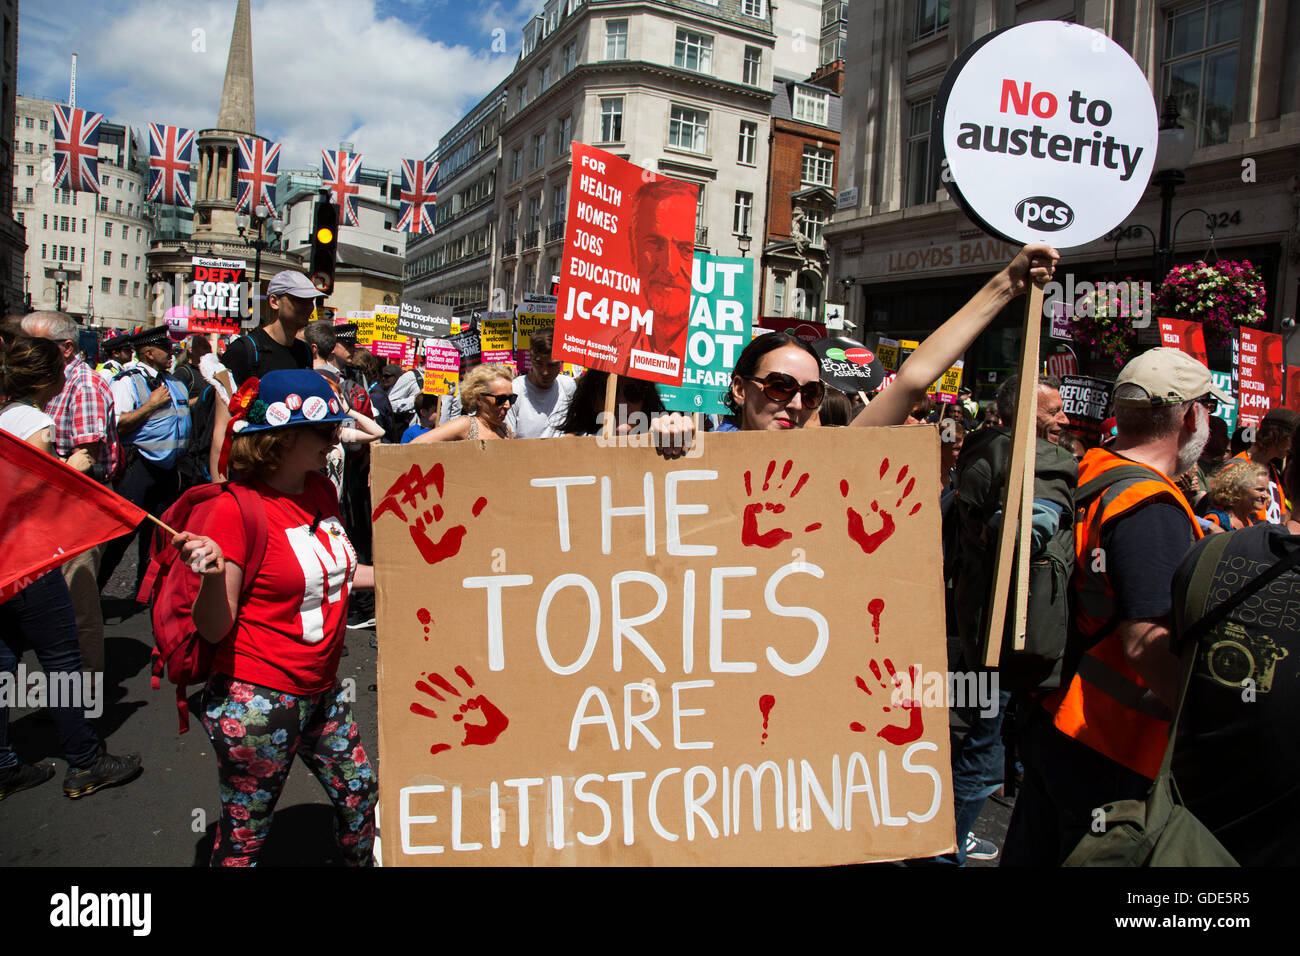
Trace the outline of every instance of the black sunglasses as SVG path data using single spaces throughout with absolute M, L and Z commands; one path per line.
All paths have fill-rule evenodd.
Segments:
M 1219 403 L 1217 399 L 1212 394 L 1206 394 L 1193 400 L 1198 404 L 1202 405 L 1206 408 L 1210 415 L 1216 414 L 1218 409 Z
M 773 401 L 783 403 L 791 401 L 797 392 L 801 397 L 803 407 L 812 410 L 819 408 L 824 396 L 826 386 L 819 380 L 810 381 L 801 385 L 791 376 L 778 372 L 772 372 L 762 379 L 750 376 L 749 380 L 760 384 L 764 396 Z
M 485 396 L 491 398 L 496 406 L 510 406 L 517 400 L 518 395 L 512 392 L 507 394 Z

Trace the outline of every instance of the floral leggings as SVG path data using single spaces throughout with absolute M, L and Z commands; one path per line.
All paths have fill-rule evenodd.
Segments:
M 367 758 L 351 708 L 338 683 L 328 692 L 310 696 L 288 694 L 221 675 L 212 675 L 203 697 L 203 724 L 217 752 L 222 813 L 217 826 L 211 861 L 212 866 L 254 866 L 296 753 L 323 785 L 336 811 L 335 837 L 348 865 L 370 865 L 375 834 L 374 810 L 378 794 L 377 776 Z

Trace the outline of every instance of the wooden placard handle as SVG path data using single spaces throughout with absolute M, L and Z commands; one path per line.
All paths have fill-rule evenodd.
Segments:
M 1014 643 L 1017 649 L 1024 648 L 1027 616 L 1029 556 L 1036 449 L 1036 410 L 1043 290 L 1032 284 L 1027 300 L 1016 414 L 1002 505 L 1003 516 L 995 559 L 995 567 L 989 604 L 990 612 L 983 655 L 985 667 L 996 667 L 999 662 L 1008 604 L 1012 603 Z M 1012 588 L 1012 567 L 1017 569 L 1014 592 Z
M 607 377 L 604 412 L 604 425 L 602 431 L 602 436 L 607 442 L 613 438 L 615 431 L 615 412 L 618 378 L 617 374 L 609 373 Z

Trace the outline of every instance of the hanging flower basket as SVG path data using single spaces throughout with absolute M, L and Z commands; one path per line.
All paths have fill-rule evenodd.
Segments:
M 1075 342 L 1089 346 L 1101 358 L 1111 361 L 1116 369 L 1123 368 L 1137 339 L 1137 329 L 1150 322 L 1151 310 L 1150 296 L 1142 293 L 1150 286 L 1128 277 L 1119 283 L 1098 283 L 1091 292 L 1078 297 L 1070 321 L 1071 332 Z
M 1176 267 L 1169 272 L 1156 297 L 1157 315 L 1202 322 L 1207 346 L 1211 348 L 1222 347 L 1231 341 L 1234 328 L 1239 325 L 1257 325 L 1265 320 L 1266 295 L 1264 285 L 1257 271 L 1249 260 L 1233 261 L 1224 260 L 1208 266 L 1204 261 Z

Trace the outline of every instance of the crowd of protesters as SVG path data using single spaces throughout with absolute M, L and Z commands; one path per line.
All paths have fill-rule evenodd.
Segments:
M 213 864 L 254 864 L 295 751 L 320 779 L 338 812 L 340 846 L 356 865 L 369 861 L 377 783 L 336 677 L 346 629 L 374 627 L 369 458 L 374 443 L 537 438 L 601 434 L 608 387 L 605 372 L 563 375 L 548 329 L 531 335 L 529 371 L 465 362 L 456 396 L 425 395 L 420 371 L 385 364 L 356 343 L 356 327 L 311 320 L 318 293 L 301 273 L 284 272 L 268 285 L 269 322 L 215 353 L 205 336 L 193 336 L 180 354 L 164 328 L 104 341 L 98 374 L 76 350 L 77 325 L 59 313 L 8 319 L 0 427 L 68 462 L 158 516 L 188 487 L 228 479 L 255 494 L 272 530 L 254 587 L 242 577 L 254 555 L 235 495 L 175 545 L 203 578 L 194 623 L 220 649 L 202 710 L 217 755 L 222 809 Z M 1300 415 L 1272 410 L 1235 453 L 1214 407 L 1229 398 L 1212 386 L 1206 367 L 1176 351 L 1156 348 L 1133 359 L 1117 378 L 1111 418 L 1092 434 L 1071 431 L 1057 380 L 1044 376 L 1035 383 L 1034 555 L 1064 534 L 1081 557 L 1096 548 L 1106 560 L 1074 564 L 1069 638 L 1058 679 L 1037 693 L 1001 693 L 993 716 L 965 712 L 952 746 L 956 852 L 934 863 L 1001 858 L 1005 864 L 1057 866 L 1088 833 L 1099 805 L 1145 797 L 1159 769 L 1179 691 L 1178 601 L 1206 535 L 1236 532 L 1228 553 L 1263 568 L 1296 545 L 1300 466 L 1288 461 Z M 982 410 L 967 389 L 956 403 L 935 405 L 925 392 L 1015 297 L 1052 278 L 1055 250 L 1029 246 L 914 351 L 890 385 L 865 401 L 825 386 L 813 348 L 786 332 L 759 335 L 739 355 L 721 418 L 666 413 L 654 384 L 619 376 L 614 398 L 618 431 L 645 430 L 668 459 L 684 453 L 701 427 L 716 432 L 931 423 L 937 426 L 952 669 L 980 670 L 981 615 L 952 612 L 987 604 L 992 578 L 988 544 L 998 532 L 1019 384 L 1013 377 Z M 1258 612 L 1243 609 L 1221 625 L 1240 632 L 1232 650 L 1225 638 L 1195 653 L 1175 760 L 1182 797 L 1240 862 L 1295 862 L 1300 801 L 1295 764 L 1282 760 L 1281 740 L 1294 726 L 1298 623 L 1262 626 Z M 104 670 L 101 591 L 133 540 L 128 536 L 76 557 L 0 608 L 6 622 L 0 669 L 12 669 L 25 640 L 48 670 Z M 69 766 L 64 792 L 74 796 L 133 779 L 141 758 L 109 756 L 87 721 L 56 715 Z M 974 824 L 987 798 L 1019 790 L 1005 849 L 974 836 Z M 54 768 L 23 765 L 8 745 L 0 716 L 0 799 L 48 779 Z M 291 556 L 300 531 L 338 559 L 318 583 Z M 296 609 L 304 594 L 329 594 L 309 636 Z M 1076 510 L 1075 490 L 1106 474 L 1123 476 Z M 274 738 L 273 756 L 251 753 L 239 740 L 253 732 Z M 1244 678 L 1267 704 L 1251 710 L 1231 698 Z M 1226 763 L 1244 753 L 1251 772 L 1228 780 Z M 150 535 L 139 534 L 140 576 Z M 1300 590 L 1300 577 L 1291 574 L 1283 591 Z

